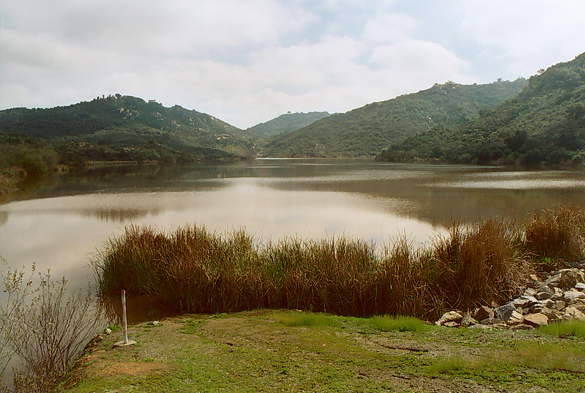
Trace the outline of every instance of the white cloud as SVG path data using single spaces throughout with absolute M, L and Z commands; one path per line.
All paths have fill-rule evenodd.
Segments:
M 530 76 L 540 68 L 545 68 L 560 61 L 568 61 L 585 49 L 585 3 L 581 0 L 562 0 L 558 1 L 542 0 L 525 1 L 493 0 L 480 0 L 472 2 L 461 0 L 462 17 L 460 31 L 462 35 L 470 37 L 482 48 L 482 61 L 505 63 L 509 75 Z
M 368 20 L 364 28 L 363 38 L 368 42 L 381 43 L 393 43 L 405 40 L 410 39 L 417 26 L 419 23 L 416 19 L 406 14 L 392 13 L 382 13 L 377 15 L 373 18 Z
M 141 0 L 5 0 L 0 3 L 0 108 L 17 106 L 42 107 L 70 104 L 104 94 L 128 94 L 209 113 L 243 129 L 288 111 L 346 111 L 373 102 L 430 87 L 433 83 L 451 80 L 459 83 L 490 82 L 501 76 L 507 79 L 529 75 L 556 62 L 569 60 L 585 49 L 585 34 L 583 26 L 585 2 L 581 0 L 535 1 L 509 0 L 447 1 L 439 6 L 429 0 L 414 3 L 397 0 L 363 2 L 355 0 L 294 1 L 274 0 L 169 0 L 165 1 Z

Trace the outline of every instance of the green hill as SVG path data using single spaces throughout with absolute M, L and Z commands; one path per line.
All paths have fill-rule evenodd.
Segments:
M 434 160 L 453 163 L 504 164 L 539 165 L 544 164 L 572 164 L 581 165 L 585 156 L 585 52 L 569 62 L 560 63 L 549 68 L 530 78 L 528 84 L 519 95 L 496 108 L 483 114 L 476 120 L 454 128 L 437 127 L 393 145 L 379 155 L 378 160 L 393 161 Z
M 369 104 L 343 114 L 335 114 L 315 122 L 303 128 L 277 136 L 265 146 L 263 154 L 268 156 L 285 157 L 329 157 L 342 156 L 351 157 L 376 155 L 391 144 L 421 132 L 427 131 L 437 126 L 447 127 L 460 124 L 478 118 L 481 109 L 492 108 L 513 97 L 528 83 L 523 78 L 513 82 L 500 81 L 484 85 L 461 85 L 450 82 L 441 85 L 435 84 L 432 88 L 386 101 Z
M 246 130 L 259 137 L 269 137 L 284 133 L 285 132 L 293 131 L 309 125 L 316 121 L 329 116 L 329 112 L 311 112 L 307 113 L 288 113 L 280 116 L 267 122 L 261 123 Z
M 250 133 L 239 129 L 209 115 L 177 106 L 166 107 L 154 101 L 147 102 L 139 98 L 118 94 L 68 106 L 45 109 L 35 109 L 17 108 L 0 111 L 0 151 L 16 155 L 14 146 L 20 146 L 20 151 L 27 148 L 50 147 L 58 153 L 61 164 L 80 165 L 89 160 L 146 160 L 190 162 L 232 159 L 253 156 L 253 146 Z

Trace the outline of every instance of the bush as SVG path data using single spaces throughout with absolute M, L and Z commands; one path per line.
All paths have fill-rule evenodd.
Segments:
M 66 288 L 67 281 L 63 278 L 57 281 L 52 279 L 49 272 L 45 274 L 39 274 L 39 285 L 33 286 L 34 264 L 29 279 L 24 281 L 24 273 L 9 268 L 7 274 L 3 276 L 4 290 L 8 295 L 6 308 L 0 308 L 0 358 L 2 375 L 11 360 L 18 360 L 24 367 L 15 372 L 13 386 L 2 384 L 3 390 L 7 392 L 48 392 L 52 390 L 76 359 L 87 342 L 96 333 L 100 320 L 98 311 L 94 309 L 95 298 L 89 290 L 68 294 Z

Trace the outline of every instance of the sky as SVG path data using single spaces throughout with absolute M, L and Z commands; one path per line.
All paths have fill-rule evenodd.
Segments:
M 539 69 L 570 60 L 585 51 L 585 0 L 183 0 L 0 0 L 0 109 L 64 106 L 110 94 L 130 95 L 172 106 L 177 105 L 212 115 L 243 130 L 287 112 L 345 112 L 367 104 L 426 89 L 437 83 L 451 81 L 463 84 L 490 83 L 499 78 L 511 80 L 536 74 Z

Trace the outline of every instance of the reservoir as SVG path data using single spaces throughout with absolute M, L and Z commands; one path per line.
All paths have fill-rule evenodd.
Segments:
M 259 159 L 245 162 L 168 168 L 153 166 L 122 168 L 102 168 L 89 170 L 80 175 L 59 175 L 38 187 L 27 188 L 12 201 L 0 205 L 0 256 L 13 268 L 29 267 L 34 261 L 40 273 L 49 270 L 54 278 L 67 277 L 71 288 L 87 287 L 94 280 L 90 261 L 110 237 L 119 236 L 129 225 L 148 226 L 164 231 L 171 231 L 181 226 L 197 224 L 217 233 L 243 229 L 254 237 L 260 245 L 286 238 L 319 239 L 341 236 L 363 239 L 380 247 L 391 244 L 398 236 L 406 236 L 413 245 L 420 245 L 446 233 L 453 223 L 465 224 L 492 218 L 522 222 L 535 212 L 564 204 L 572 204 L 585 208 L 585 171 L 533 171 L 491 167 L 377 163 L 372 159 Z

